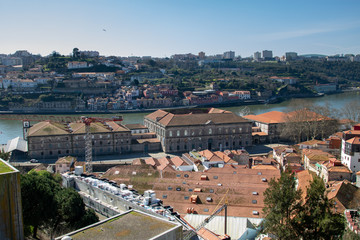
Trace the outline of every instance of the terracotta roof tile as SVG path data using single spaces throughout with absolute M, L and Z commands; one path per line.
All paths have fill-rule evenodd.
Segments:
M 156 112 L 150 114 L 145 117 L 146 118 L 156 121 L 165 126 L 173 126 L 196 125 L 204 125 L 210 123 L 215 124 L 234 123 L 245 122 L 249 122 L 241 117 L 235 114 L 228 111 L 220 110 L 214 110 L 210 113 L 195 113 L 179 114 L 175 114 L 161 110 L 157 110 Z
M 346 142 L 354 145 L 359 145 L 360 143 L 360 137 L 353 137 L 355 138 L 348 139 Z

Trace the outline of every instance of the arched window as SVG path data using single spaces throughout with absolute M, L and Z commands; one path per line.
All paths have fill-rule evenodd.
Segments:
M 209 134 L 212 134 L 212 130 L 213 129 L 209 128 Z

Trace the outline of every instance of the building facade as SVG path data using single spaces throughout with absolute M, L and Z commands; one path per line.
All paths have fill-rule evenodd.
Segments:
M 343 132 L 342 144 L 341 149 L 341 160 L 342 164 L 346 165 L 353 173 L 360 171 L 360 130 L 354 130 L 351 130 Z
M 33 125 L 29 130 L 27 135 L 28 147 L 28 154 L 30 158 L 36 158 L 40 159 L 51 158 L 56 158 L 69 155 L 74 156 L 84 156 L 85 152 L 85 123 L 76 123 L 62 124 L 45 121 Z M 91 123 L 90 128 L 92 139 L 92 147 L 93 155 L 100 155 L 119 154 L 131 151 L 131 131 L 120 124 L 110 121 L 111 122 L 98 123 Z
M 194 149 L 199 150 L 207 149 L 212 150 L 238 149 L 252 145 L 251 132 L 251 122 L 229 111 L 211 108 L 212 109 L 185 109 L 170 111 L 159 110 L 144 117 L 144 124 L 151 132 L 155 132 L 161 143 L 164 152 L 186 152 Z
M 264 60 L 269 60 L 273 58 L 273 54 L 271 50 L 264 50 L 263 49 L 262 54 Z

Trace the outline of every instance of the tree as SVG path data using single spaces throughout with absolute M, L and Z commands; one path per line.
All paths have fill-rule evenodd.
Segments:
M 34 171 L 32 171 L 27 174 L 21 175 L 21 192 L 23 213 L 23 217 L 24 225 L 30 225 L 34 227 L 33 232 L 33 237 L 36 238 L 38 228 L 52 219 L 56 216 L 56 203 L 54 198 L 56 192 L 60 189 L 60 185 L 53 180 L 51 174 L 45 171 L 40 174 Z
M 357 123 L 360 122 L 360 105 L 358 101 L 352 101 L 348 103 L 343 107 L 342 112 L 343 116 Z
M 318 138 L 322 139 L 332 134 L 338 130 L 339 124 L 335 117 L 335 110 L 328 105 L 320 106 L 314 105 L 304 101 L 300 100 L 295 100 L 290 103 L 289 109 L 293 111 L 287 113 L 284 119 L 283 118 L 284 122 L 281 127 L 280 131 L 283 138 L 289 138 L 296 142 L 300 142 L 304 140 L 308 140 Z
M 73 58 L 79 58 L 80 57 L 80 53 L 78 48 L 74 48 L 73 51 Z
M 265 198 L 264 201 L 265 206 L 263 210 L 265 214 L 265 218 L 262 231 L 276 235 L 280 239 L 312 239 L 316 240 L 335 239 L 340 239 L 345 229 L 345 223 L 342 215 L 334 212 L 334 204 L 327 198 L 323 181 L 319 177 L 315 177 L 308 188 L 304 203 L 301 201 L 301 190 L 296 190 L 296 181 L 293 174 L 289 172 L 283 172 L 278 180 L 273 179 L 269 182 L 269 186 L 264 193 Z
M 62 233 L 80 228 L 98 221 L 98 218 L 93 210 L 85 210 L 85 206 L 80 196 L 74 189 L 66 188 L 62 188 L 57 180 L 49 173 L 45 171 L 36 172 L 31 170 L 29 173 L 21 176 L 21 189 L 23 208 L 23 214 L 24 224 L 26 227 L 33 226 L 33 237 L 36 237 L 38 228 L 50 232 L 50 237 L 52 240 L 56 233 Z
M 315 177 L 307 190 L 307 194 L 303 208 L 298 217 L 299 221 L 299 225 L 302 227 L 301 234 L 303 237 L 303 239 L 316 239 L 320 240 L 335 239 L 341 239 L 342 236 L 345 230 L 345 221 L 344 217 L 340 214 L 334 212 L 334 205 L 326 196 L 324 183 L 320 177 Z
M 6 153 L 3 148 L 0 153 L 0 158 L 6 161 L 8 161 L 10 157 L 10 153 L 8 152 Z
M 296 234 L 297 224 L 294 218 L 299 212 L 301 208 L 301 190 L 296 190 L 296 182 L 293 174 L 289 172 L 284 172 L 279 179 L 271 179 L 269 183 L 269 187 L 265 190 L 264 195 L 264 202 L 265 206 L 263 210 L 265 217 L 263 228 L 265 233 L 270 233 L 276 235 L 280 239 L 297 239 Z

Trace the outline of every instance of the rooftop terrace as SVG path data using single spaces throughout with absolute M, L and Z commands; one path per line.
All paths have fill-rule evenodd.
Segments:
M 149 239 L 156 236 L 175 228 L 179 227 L 179 225 L 170 222 L 138 211 L 130 211 L 113 217 L 68 234 L 73 240 L 78 240 L 105 239 Z

